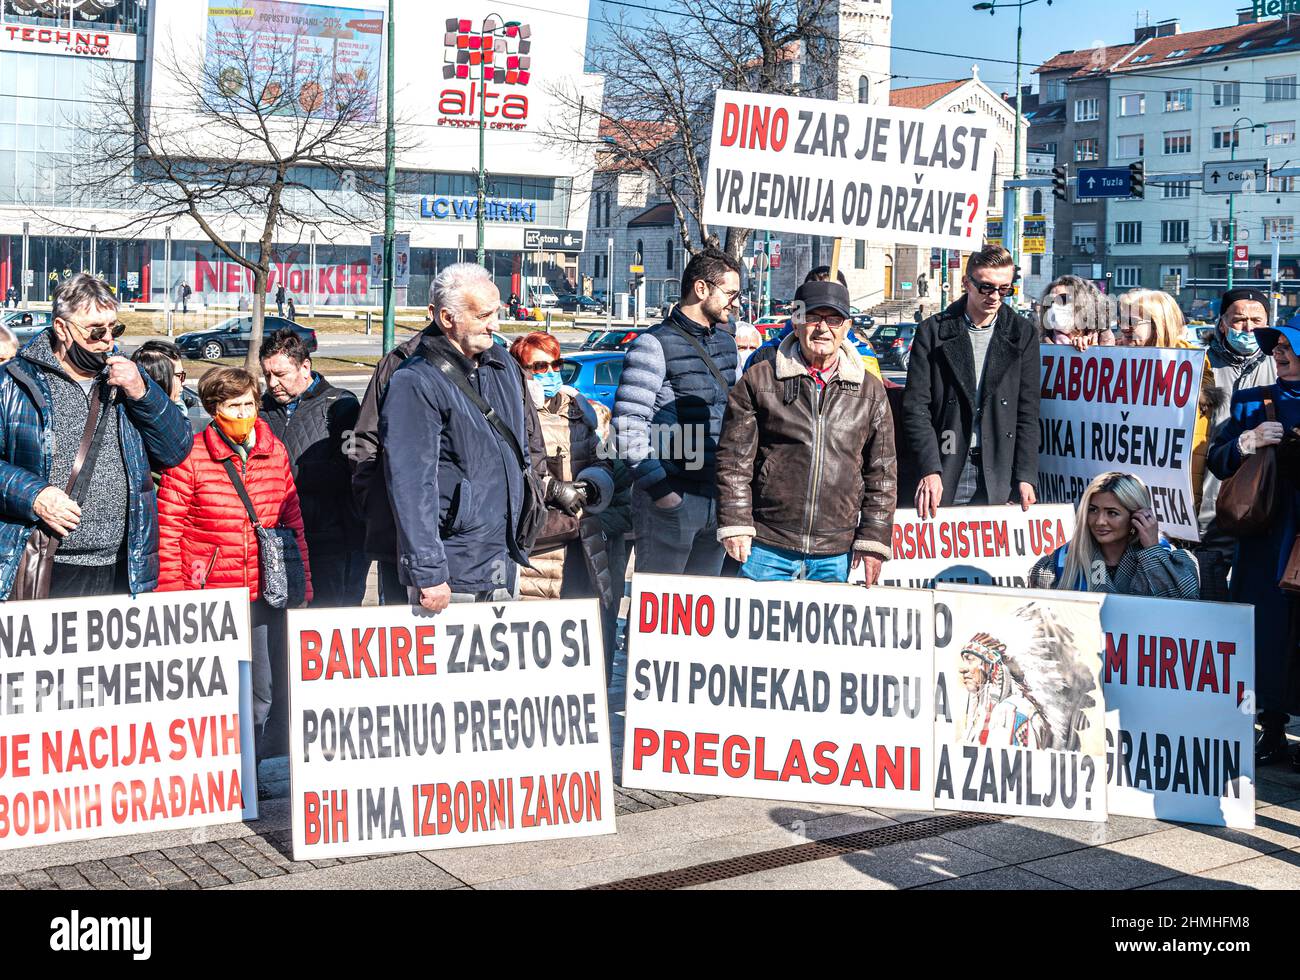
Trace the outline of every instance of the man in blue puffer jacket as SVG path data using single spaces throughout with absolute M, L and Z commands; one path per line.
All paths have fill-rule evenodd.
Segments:
M 156 587 L 159 575 L 157 500 L 151 472 L 179 465 L 188 456 L 193 438 L 186 414 L 127 358 L 109 355 L 120 332 L 116 298 L 104 282 L 80 273 L 60 286 L 54 298 L 54 322 L 0 370 L 0 599 L 10 598 L 21 556 L 38 522 L 61 538 L 51 577 L 51 598 L 149 592 Z M 98 450 L 87 483 L 74 501 L 66 492 L 88 418 L 91 398 L 97 395 L 107 411 Z
M 734 337 L 726 326 L 740 293 L 740 264 L 722 252 L 710 248 L 694 256 L 684 269 L 680 301 L 663 323 L 644 332 L 629 348 L 615 399 L 613 426 L 618 455 L 633 471 L 635 477 L 633 506 L 637 571 L 718 576 L 726 554 L 717 539 L 716 453 L 731 384 L 735 384 L 738 359 Z

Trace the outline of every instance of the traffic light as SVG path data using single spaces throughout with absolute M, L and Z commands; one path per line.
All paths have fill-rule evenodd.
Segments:
M 1144 198 L 1145 190 L 1145 167 L 1144 162 L 1140 161 L 1129 165 L 1130 180 L 1131 186 L 1131 197 L 1140 199 Z
M 633 276 L 632 285 L 634 293 L 635 292 L 639 291 L 645 280 L 644 274 L 638 273 Z
M 1067 177 L 1065 166 L 1059 166 L 1052 169 L 1053 181 L 1053 194 L 1055 198 L 1064 201 L 1068 201 Z

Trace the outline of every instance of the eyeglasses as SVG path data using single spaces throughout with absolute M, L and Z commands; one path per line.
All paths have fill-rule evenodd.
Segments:
M 561 359 L 553 361 L 534 361 L 526 366 L 529 371 L 534 374 L 538 374 L 547 373 L 553 370 L 559 371 L 565 362 Z
M 86 337 L 90 342 L 100 342 L 111 334 L 113 339 L 120 338 L 124 333 L 126 328 L 124 324 L 119 321 L 114 323 L 110 326 L 99 324 L 88 326 L 83 325 L 69 318 L 58 318 L 77 327 Z
M 718 283 L 709 282 L 710 289 L 716 289 L 724 295 L 727 299 L 729 304 L 734 301 L 740 295 L 741 289 L 731 290 L 723 289 Z
M 837 328 L 841 326 L 846 322 L 847 318 L 838 314 L 828 316 L 812 314 L 805 317 L 804 322 L 808 325 L 813 326 L 821 324 L 833 328 Z
M 187 375 L 186 371 L 182 370 L 174 371 L 174 375 L 180 382 L 184 383 L 187 379 Z
M 1015 286 L 1010 284 L 1004 285 L 998 285 L 981 281 L 969 276 L 966 278 L 982 295 L 987 296 L 991 295 L 995 292 L 1004 298 L 1013 294 L 1015 290 Z

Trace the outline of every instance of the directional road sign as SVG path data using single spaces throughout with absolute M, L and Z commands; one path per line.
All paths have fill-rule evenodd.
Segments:
M 572 253 L 579 253 L 584 250 L 585 240 L 585 230 L 529 228 L 524 230 L 524 250 Z
M 1076 196 L 1084 198 L 1106 198 L 1110 197 L 1125 198 L 1132 196 L 1131 176 L 1128 167 L 1116 167 L 1114 168 L 1101 168 L 1081 169 L 1077 170 L 1077 181 Z
M 1203 164 L 1202 192 L 1206 194 L 1220 194 L 1265 192 L 1268 163 L 1267 159 L 1229 161 Z

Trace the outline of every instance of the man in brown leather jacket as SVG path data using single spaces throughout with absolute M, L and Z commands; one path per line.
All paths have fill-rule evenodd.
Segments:
M 849 569 L 864 563 L 866 585 L 877 582 L 883 561 L 889 559 L 896 490 L 896 465 L 892 416 L 881 381 L 866 371 L 859 353 L 845 338 L 851 325 L 849 291 L 838 282 L 809 282 L 796 293 L 795 330 L 779 347 L 775 358 L 753 365 L 730 392 L 718 453 L 719 537 L 731 558 L 742 564 L 741 576 L 760 581 L 802 579 L 847 582 Z

